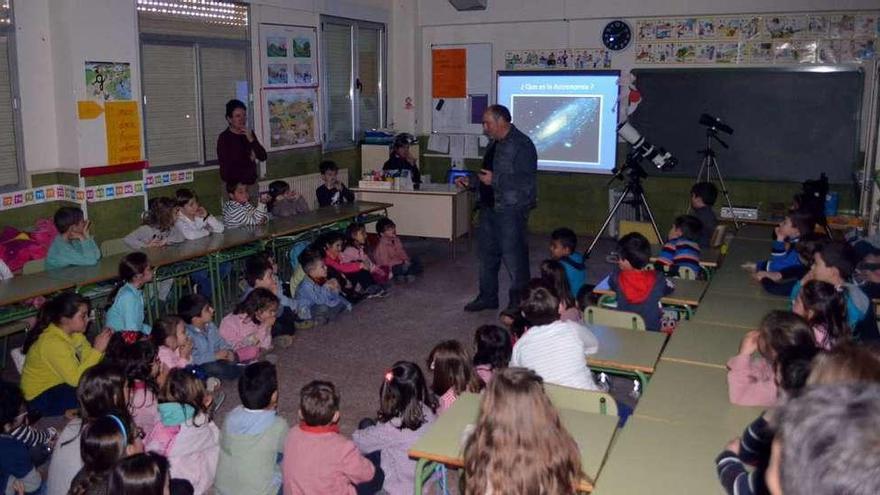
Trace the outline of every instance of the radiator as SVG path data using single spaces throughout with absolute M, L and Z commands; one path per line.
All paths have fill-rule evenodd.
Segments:
M 605 234 L 616 239 L 619 235 L 619 222 L 622 220 L 637 220 L 636 208 L 632 203 L 634 197 L 630 192 L 621 204 L 608 226 L 606 230 Z M 608 212 L 612 211 L 611 210 L 622 194 L 624 190 L 616 189 L 608 189 Z
M 315 192 L 318 187 L 324 184 L 320 173 L 302 175 L 262 181 L 259 183 L 260 191 L 264 192 L 268 191 L 269 184 L 277 180 L 282 180 L 288 183 L 292 191 L 294 191 L 303 196 L 312 210 L 318 206 Z M 348 169 L 339 169 L 338 174 L 339 183 L 348 184 Z

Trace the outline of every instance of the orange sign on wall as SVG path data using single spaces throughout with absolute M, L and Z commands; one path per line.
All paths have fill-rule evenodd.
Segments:
M 463 48 L 453 49 L 436 49 L 432 51 L 432 98 L 467 98 L 467 73 L 466 68 L 467 50 Z
M 141 136 L 140 119 L 137 101 L 108 101 L 104 104 L 107 145 L 108 164 L 113 165 L 141 161 Z

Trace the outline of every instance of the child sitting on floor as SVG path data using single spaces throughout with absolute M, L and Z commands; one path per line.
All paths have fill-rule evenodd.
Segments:
M 269 362 L 259 362 L 247 365 L 238 383 L 238 388 L 241 404 L 228 413 L 224 425 L 215 488 L 219 495 L 251 494 L 256 495 L 276 495 L 281 487 L 282 481 L 278 457 L 283 451 L 289 426 L 286 420 L 277 413 L 278 397 L 278 383 L 276 367 Z
M 746 270 L 757 273 L 764 272 L 780 272 L 788 268 L 802 264 L 796 248 L 801 237 L 814 232 L 815 220 L 809 213 L 800 211 L 790 211 L 785 218 L 774 230 L 774 240 L 771 253 L 771 259 L 754 263 L 746 263 L 742 265 Z
M 140 251 L 127 254 L 120 262 L 118 272 L 120 285 L 110 297 L 113 302 L 106 316 L 106 326 L 116 332 L 128 330 L 141 332 L 148 335 L 151 331 L 151 326 L 145 322 L 145 303 L 142 288 L 153 279 L 153 270 L 146 255 Z
M 781 363 L 796 356 L 808 356 L 812 358 L 818 351 L 812 327 L 798 315 L 785 311 L 772 311 L 765 316 L 758 330 L 750 331 L 743 337 L 738 354 L 727 361 L 727 375 L 729 399 L 732 404 L 747 406 L 756 406 L 771 407 L 777 405 L 778 399 L 777 374 Z
M 59 234 L 54 238 L 45 258 L 45 270 L 51 270 L 71 266 L 89 266 L 97 264 L 101 257 L 101 252 L 90 232 L 91 222 L 84 219 L 83 211 L 76 207 L 61 207 L 55 212 L 53 220 Z
M 344 235 L 338 232 L 331 232 L 322 237 L 323 241 L 324 262 L 327 267 L 342 275 L 349 283 L 356 296 L 361 297 L 384 297 L 386 294 L 383 288 L 375 282 L 370 271 L 371 266 L 369 260 L 342 262 L 342 253 L 345 240 Z
M 690 201 L 693 214 L 701 223 L 701 227 L 699 245 L 702 249 L 710 247 L 711 240 L 717 225 L 717 219 L 712 208 L 717 198 L 718 191 L 716 186 L 709 182 L 700 182 L 693 185 L 691 189 L 691 197 Z
M 389 267 L 396 280 L 414 281 L 416 275 L 422 274 L 422 266 L 418 258 L 409 256 L 396 232 L 396 226 L 393 221 L 387 218 L 381 218 L 376 223 L 376 230 L 379 237 L 379 241 L 374 253 L 375 262 L 381 266 Z
M 183 320 L 176 316 L 165 316 L 156 321 L 151 333 L 150 338 L 154 345 L 158 350 L 158 358 L 161 364 L 169 369 L 185 368 L 190 365 L 193 347 L 192 343 L 187 334 Z
M 311 319 L 315 325 L 325 324 L 345 310 L 351 310 L 351 304 L 341 294 L 341 288 L 337 280 L 327 280 L 327 268 L 323 260 L 323 255 L 317 250 L 310 248 L 302 252 L 299 257 L 299 262 L 305 272 L 306 276 L 300 284 L 296 291 L 296 300 L 300 313 L 300 317 L 304 319 Z
M 270 196 L 266 193 L 261 193 L 259 199 L 257 206 L 251 204 L 247 185 L 240 183 L 227 183 L 226 188 L 228 196 L 228 200 L 223 203 L 223 219 L 224 225 L 228 228 L 235 228 L 245 226 L 252 226 L 266 224 L 269 218 L 266 205 L 270 200 Z
M 587 274 L 586 265 L 582 254 L 577 252 L 577 238 L 575 234 L 571 229 L 562 227 L 555 230 L 551 234 L 551 240 L 549 248 L 551 258 L 561 263 L 564 268 L 570 290 L 571 296 L 575 301 L 578 297 L 585 285 Z M 564 296 L 560 293 L 560 297 Z
M 326 160 L 320 163 L 319 168 L 322 180 L 325 183 L 316 189 L 316 196 L 320 207 L 333 206 L 349 203 L 353 203 L 355 199 L 354 193 L 338 180 L 338 167 L 336 163 L 332 161 Z
M 598 349 L 598 341 L 587 327 L 577 322 L 560 320 L 559 312 L 560 302 L 553 289 L 545 286 L 540 280 L 532 280 L 520 307 L 524 317 L 530 324 L 529 328 L 513 347 L 510 365 L 528 368 L 533 370 L 549 383 L 586 390 L 598 390 L 586 361 L 586 356 L 595 353 Z
M 207 413 L 213 399 L 206 391 L 202 382 L 189 371 L 182 369 L 176 369 L 171 371 L 160 395 L 159 411 L 161 420 L 147 436 L 144 442 L 147 451 L 158 453 L 168 458 L 172 477 L 185 479 L 193 485 L 195 495 L 201 495 L 207 492 L 214 482 L 219 454 L 219 430 Z
M 104 494 L 108 493 L 109 476 L 117 462 L 128 456 L 143 453 L 144 447 L 133 423 L 129 418 L 110 414 L 89 421 L 83 428 L 81 435 L 81 450 L 83 461 L 83 467 L 76 475 L 72 481 L 69 495 L 81 495 Z
M 499 370 L 507 367 L 511 357 L 513 344 L 510 333 L 507 329 L 493 325 L 482 325 L 475 330 L 474 343 L 475 350 L 473 362 L 475 372 L 485 385 L 489 384 L 494 374 Z
M 127 410 L 131 415 L 135 424 L 144 432 L 149 432 L 159 422 L 158 399 L 159 390 L 164 383 L 170 370 L 158 360 L 157 348 L 148 337 L 139 332 L 115 332 L 108 345 L 104 361 L 120 368 L 125 376 Z
M 237 365 L 237 357 L 230 344 L 221 336 L 217 327 L 213 322 L 214 310 L 207 298 L 198 294 L 191 294 L 183 297 L 178 303 L 178 313 L 186 324 L 187 333 L 193 344 L 192 359 L 193 364 L 200 367 L 205 374 L 210 377 L 216 377 L 222 380 L 236 380 L 241 374 L 241 367 Z
M 283 467 L 284 495 L 335 494 L 378 493 L 382 488 L 384 474 L 376 461 L 362 455 L 354 443 L 340 433 L 338 424 L 340 417 L 339 405 L 340 399 L 333 383 L 315 380 L 305 385 L 300 391 L 299 424 L 291 428 L 284 445 Z
M 222 319 L 219 329 L 219 333 L 232 347 L 236 354 L 239 361 L 246 362 L 255 360 L 272 348 L 271 329 L 274 324 L 279 303 L 277 297 L 268 289 L 256 288 L 245 299 L 238 304 L 232 313 Z
M 616 267 L 609 277 L 609 286 L 617 295 L 617 310 L 635 312 L 643 317 L 647 330 L 652 331 L 659 331 L 661 323 L 661 298 L 674 290 L 674 286 L 668 281 L 662 273 L 654 270 L 644 270 L 650 261 L 651 249 L 649 241 L 643 235 L 634 232 L 624 236 L 619 240 L 617 250 L 619 255 Z
M 377 423 L 369 418 L 360 422 L 362 427 L 353 433 L 352 438 L 362 454 L 369 454 L 378 451 L 382 469 L 385 475 L 383 489 L 391 495 L 408 495 L 413 491 L 416 462 L 408 456 L 408 450 L 427 430 L 436 418 L 437 406 L 436 398 L 428 390 L 424 376 L 419 366 L 411 362 L 398 361 L 384 375 L 381 387 Z
M 294 332 L 298 329 L 311 327 L 311 322 L 307 320 L 301 320 L 298 316 L 298 308 L 295 300 L 285 295 L 280 281 L 275 274 L 274 264 L 269 256 L 265 254 L 258 254 L 247 258 L 245 265 L 245 279 L 248 285 L 242 296 L 243 301 L 255 288 L 263 288 L 269 290 L 279 299 L 279 303 L 275 321 L 272 327 L 272 337 L 280 347 L 286 348 L 292 344 Z
M 309 211 L 309 206 L 303 196 L 292 190 L 287 182 L 281 180 L 277 180 L 269 183 L 269 194 L 271 199 L 267 205 L 267 210 L 275 217 L 282 218 L 294 216 Z
M 813 329 L 816 342 L 819 347 L 828 351 L 840 343 L 848 341 L 851 337 L 851 332 L 846 320 L 846 304 L 844 295 L 832 285 L 826 282 L 813 280 L 806 283 L 799 293 L 793 304 L 793 312 L 807 320 Z
M 471 357 L 463 345 L 455 340 L 447 340 L 439 343 L 432 349 L 426 361 L 432 374 L 431 390 L 438 398 L 438 415 L 451 407 L 459 396 L 465 392 L 479 393 L 483 387 L 482 382 L 473 370 Z
M 37 493 L 43 484 L 41 475 L 32 461 L 29 446 L 12 436 L 11 432 L 21 424 L 27 414 L 24 408 L 24 402 L 21 392 L 18 387 L 4 381 L 0 381 L 0 486 L 5 494 L 12 494 Z
M 355 222 L 349 225 L 346 231 L 347 235 L 347 241 L 341 255 L 341 263 L 363 263 L 366 268 L 370 273 L 377 284 L 384 285 L 388 283 L 391 277 L 391 272 L 389 267 L 382 267 L 372 261 L 366 251 L 367 235 L 365 224 Z
M 670 276 L 679 276 L 679 269 L 684 268 L 690 269 L 695 275 L 699 276 L 703 273 L 700 264 L 700 247 L 699 242 L 702 226 L 698 218 L 688 215 L 681 215 L 675 219 L 673 227 L 669 230 L 668 241 L 663 245 L 657 262 L 658 268 L 663 268 Z
M 162 197 L 150 199 L 148 211 L 144 215 L 143 224 L 124 238 L 125 244 L 135 250 L 142 249 L 146 247 L 160 247 L 183 242 L 187 239 L 182 232 L 176 227 L 176 219 L 178 211 L 176 201 L 170 198 Z

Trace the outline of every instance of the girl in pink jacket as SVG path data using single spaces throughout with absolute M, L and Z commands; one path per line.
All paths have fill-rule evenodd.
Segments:
M 383 285 L 389 282 L 391 274 L 390 268 L 381 266 L 373 262 L 366 252 L 367 234 L 366 227 L 360 223 L 351 223 L 347 229 L 347 234 L 348 238 L 346 246 L 341 255 L 342 262 L 347 263 L 355 262 L 364 264 L 377 284 Z
M 806 363 L 818 350 L 812 328 L 804 319 L 793 313 L 785 311 L 772 311 L 765 316 L 758 330 L 748 332 L 742 340 L 739 353 L 727 362 L 728 372 L 727 376 L 730 402 L 737 405 L 772 407 L 777 404 L 779 392 L 778 385 L 780 380 L 779 371 L 783 362 L 802 358 Z M 809 373 L 809 368 L 805 367 L 804 373 Z
M 421 264 L 417 258 L 411 258 L 406 252 L 396 232 L 396 226 L 393 221 L 387 218 L 380 218 L 376 224 L 376 230 L 379 237 L 379 241 L 374 252 L 374 258 L 377 264 L 390 269 L 394 277 L 398 277 L 402 280 L 412 281 L 422 270 Z
M 157 321 L 153 326 L 150 338 L 158 350 L 158 357 L 161 363 L 169 369 L 183 368 L 191 364 L 192 348 L 192 341 L 187 335 L 184 322 L 179 316 L 165 316 Z
M 325 234 L 320 241 L 324 254 L 324 262 L 327 267 L 344 278 L 347 286 L 354 292 L 355 296 L 372 297 L 381 297 L 385 295 L 384 290 L 374 280 L 370 272 L 372 262 L 368 259 L 354 260 L 346 262 L 343 258 L 343 249 L 346 237 L 339 232 Z
M 270 290 L 263 288 L 256 288 L 235 308 L 234 312 L 223 318 L 218 331 L 223 339 L 231 345 L 240 362 L 252 361 L 260 357 L 260 354 L 272 348 L 271 329 L 275 321 L 279 300 Z

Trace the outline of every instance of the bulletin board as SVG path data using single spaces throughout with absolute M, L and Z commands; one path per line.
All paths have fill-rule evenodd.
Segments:
M 494 102 L 492 87 L 493 79 L 492 45 L 488 42 L 456 45 L 432 45 L 431 63 L 432 75 L 431 79 L 432 131 L 438 133 L 469 134 L 482 134 L 481 120 L 483 112 L 488 105 Z

